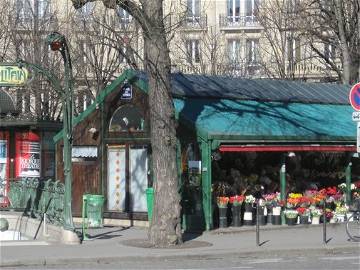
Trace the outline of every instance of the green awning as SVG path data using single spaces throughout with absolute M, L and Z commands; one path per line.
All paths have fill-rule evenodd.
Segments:
M 356 124 L 352 120 L 352 109 L 350 105 L 311 104 L 297 103 L 265 102 L 239 100 L 219 99 L 175 99 L 174 102 L 176 109 L 180 114 L 180 118 L 194 125 L 200 134 L 209 138 L 221 140 L 226 138 L 231 139 L 258 140 L 282 140 L 331 141 L 350 141 L 354 142 L 356 139 Z

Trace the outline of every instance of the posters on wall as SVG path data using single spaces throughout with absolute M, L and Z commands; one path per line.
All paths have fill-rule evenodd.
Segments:
M 7 140 L 3 139 L 0 139 L 0 187 L 0 204 L 4 204 L 6 202 L 7 192 L 7 171 L 8 163 L 7 144 Z
M 32 132 L 24 132 L 20 133 L 16 133 L 15 138 L 16 152 L 15 173 L 15 177 L 40 177 L 41 165 L 41 161 L 40 139 L 39 135 Z

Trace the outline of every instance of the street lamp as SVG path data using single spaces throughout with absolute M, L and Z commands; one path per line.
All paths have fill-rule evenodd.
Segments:
M 64 87 L 62 96 L 63 108 L 63 140 L 64 146 L 63 150 L 64 160 L 64 173 L 65 183 L 64 206 L 64 229 L 74 231 L 74 226 L 72 216 L 72 168 L 71 160 L 72 156 L 72 134 L 73 112 L 73 101 L 72 80 L 73 82 L 71 61 L 69 52 L 65 37 L 61 34 L 57 32 L 53 32 L 48 35 L 46 40 L 51 49 L 51 50 L 60 52 L 63 58 L 65 75 L 64 80 Z

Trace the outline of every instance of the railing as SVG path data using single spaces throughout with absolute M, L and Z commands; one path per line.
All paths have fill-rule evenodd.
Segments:
M 19 180 L 11 179 L 8 194 L 9 205 L 2 209 L 12 209 L 18 211 L 23 211 L 25 215 L 40 219 L 43 219 L 45 212 L 46 214 L 47 222 L 57 225 L 62 225 L 63 223 L 64 188 L 64 184 L 50 179 L 45 181 L 42 181 L 37 178 L 23 178 Z M 4 182 L 0 182 L 0 189 L 4 190 L 6 188 Z
M 220 15 L 219 18 L 219 23 L 220 27 L 243 27 L 260 26 L 255 16 L 234 16 Z
M 205 15 L 197 16 L 187 16 L 186 18 L 182 19 L 182 23 L 181 24 L 183 28 L 188 29 L 205 29 L 207 26 L 207 16 Z

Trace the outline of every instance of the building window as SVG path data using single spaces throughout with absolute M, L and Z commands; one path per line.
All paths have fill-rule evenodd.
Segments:
M 246 0 L 245 5 L 245 13 L 246 17 L 245 18 L 245 22 L 250 23 L 252 23 L 256 21 L 255 17 L 257 16 L 257 12 L 259 4 L 259 0 Z
M 228 41 L 227 52 L 229 63 L 233 64 L 235 63 L 239 63 L 241 58 L 241 53 L 240 40 L 234 39 L 229 39 Z
M 259 59 L 259 40 L 257 39 L 248 39 L 246 42 L 246 59 L 248 64 L 250 65 L 254 65 L 258 63 Z
M 38 14 L 39 18 L 44 18 L 49 17 L 50 13 L 50 0 L 38 0 Z
M 125 25 L 129 24 L 132 20 L 132 16 L 125 10 L 121 8 L 118 8 L 117 10 L 117 14 L 119 18 L 120 23 L 121 25 Z
M 334 61 L 336 57 L 336 53 L 335 46 L 332 44 L 324 44 L 324 58 L 328 61 Z
M 187 21 L 190 22 L 195 22 L 199 20 L 200 18 L 200 0 L 187 0 Z
M 200 51 L 199 40 L 195 39 L 191 40 L 187 40 L 186 42 L 186 46 L 187 58 L 189 63 L 200 63 Z
M 227 13 L 228 21 L 233 22 L 238 22 L 240 19 L 240 0 L 227 0 Z
M 28 21 L 30 21 L 33 17 L 33 11 L 32 0 L 17 0 L 16 5 L 16 9 L 17 19 L 23 22 Z
M 289 38 L 288 41 L 288 61 L 291 63 L 296 63 L 301 61 L 301 48 L 300 39 L 298 38 Z
M 86 18 L 90 17 L 93 13 L 95 7 L 95 3 L 93 2 L 89 2 L 87 3 L 79 9 L 78 10 L 80 16 L 84 18 Z
M 110 132 L 134 132 L 143 131 L 144 129 L 144 117 L 140 111 L 139 110 L 139 109 L 132 105 L 124 105 L 120 107 L 114 112 L 114 113 L 110 122 L 109 129 Z

